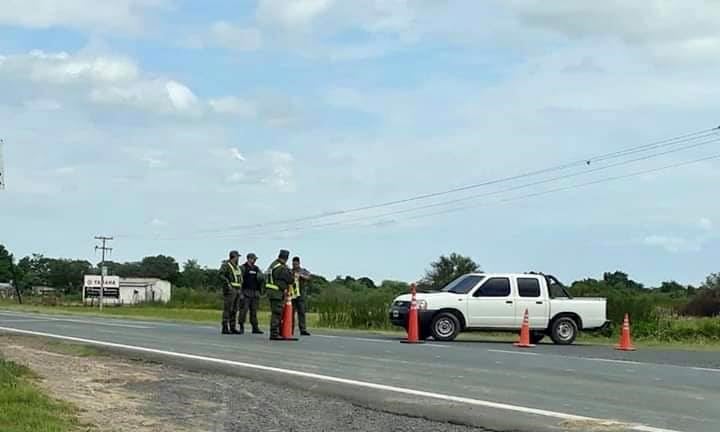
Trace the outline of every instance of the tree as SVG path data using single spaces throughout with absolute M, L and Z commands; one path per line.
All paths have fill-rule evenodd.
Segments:
M 645 289 L 643 285 L 629 278 L 628 274 L 620 271 L 616 271 L 611 273 L 609 272 L 604 273 L 603 280 L 609 285 L 616 289 L 634 291 L 641 291 Z
M 6 249 L 4 245 L 0 244 L 0 282 L 8 282 L 13 280 L 13 255 Z
M 208 283 L 206 271 L 199 265 L 197 260 L 192 259 L 187 261 L 183 265 L 183 270 L 178 281 L 178 285 L 188 288 L 207 288 Z
M 471 258 L 454 253 L 449 256 L 440 255 L 439 259 L 431 264 L 431 268 L 427 272 L 420 284 L 424 288 L 429 288 L 440 289 L 458 277 L 468 273 L 478 272 L 480 268 L 478 264 L 474 262 Z
M 685 307 L 682 312 L 687 315 L 710 317 L 720 315 L 720 273 L 713 273 L 707 277 L 705 282 L 695 295 Z
M 173 257 L 161 255 L 144 257 L 140 264 L 140 270 L 143 277 L 149 277 L 162 279 L 170 282 L 176 285 L 179 274 L 179 265 Z

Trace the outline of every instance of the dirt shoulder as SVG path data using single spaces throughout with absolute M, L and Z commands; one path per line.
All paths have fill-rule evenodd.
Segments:
M 90 430 L 114 432 L 187 432 L 210 431 L 216 432 L 283 431 L 357 431 L 476 432 L 482 429 L 439 423 L 423 419 L 406 417 L 365 409 L 346 402 L 301 391 L 242 378 L 184 370 L 177 367 L 126 358 L 115 357 L 94 348 L 31 337 L 0 335 L 0 353 L 9 360 L 28 366 L 40 377 L 39 385 L 52 397 L 69 402 L 78 407 L 81 423 L 94 425 Z

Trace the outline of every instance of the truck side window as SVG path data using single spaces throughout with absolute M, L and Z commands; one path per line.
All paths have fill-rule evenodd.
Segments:
M 534 278 L 518 278 L 517 280 L 519 296 L 522 297 L 528 297 L 535 298 L 540 297 L 541 293 L 539 281 Z
M 485 283 L 474 293 L 474 297 L 505 297 L 509 296 L 511 292 L 510 281 L 508 278 L 491 278 Z

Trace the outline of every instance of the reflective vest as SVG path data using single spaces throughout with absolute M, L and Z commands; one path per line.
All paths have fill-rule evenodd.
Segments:
M 294 283 L 290 288 L 290 295 L 292 298 L 296 298 L 300 297 L 300 286 L 299 273 L 295 272 L 294 273 Z
M 233 281 L 231 281 L 231 286 L 234 288 L 241 288 L 242 286 L 242 273 L 240 269 L 235 267 L 234 267 L 232 263 L 228 261 L 228 264 L 233 274 Z
M 281 289 L 275 284 L 273 274 L 274 270 L 279 267 L 283 265 L 281 262 L 276 262 L 273 266 L 269 268 L 267 276 L 267 281 L 265 285 L 266 288 L 278 291 Z

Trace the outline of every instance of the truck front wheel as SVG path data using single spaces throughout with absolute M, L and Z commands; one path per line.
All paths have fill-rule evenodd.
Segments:
M 560 317 L 553 321 L 551 328 L 551 338 L 555 344 L 564 345 L 571 345 L 575 340 L 578 333 L 578 326 L 574 319 L 566 316 L 564 317 Z
M 431 329 L 433 338 L 438 341 L 451 341 L 455 339 L 460 332 L 460 323 L 457 317 L 453 313 L 447 312 L 443 312 L 436 315 L 432 320 Z

